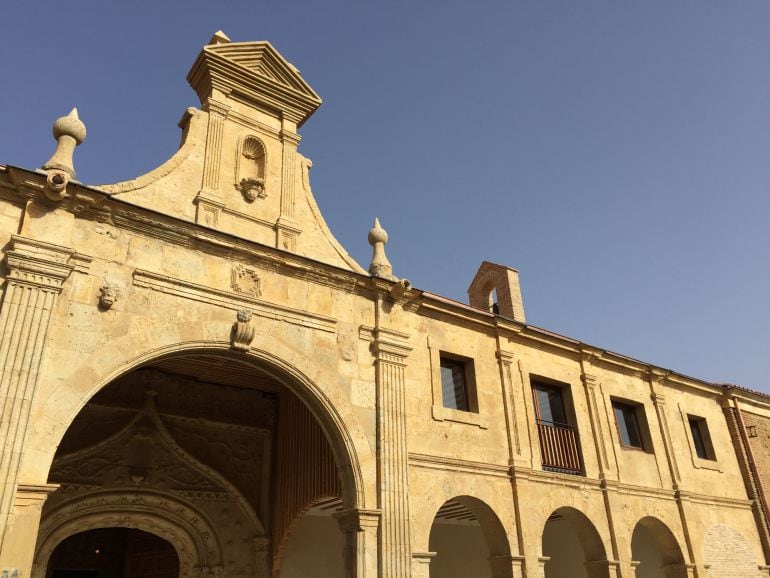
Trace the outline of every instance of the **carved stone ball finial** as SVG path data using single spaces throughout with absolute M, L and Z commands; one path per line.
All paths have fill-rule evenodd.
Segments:
M 385 251 L 385 245 L 388 241 L 388 234 L 381 226 L 378 219 L 375 218 L 374 224 L 368 235 L 368 240 L 373 249 L 373 255 L 369 270 L 371 275 L 398 282 L 398 278 L 393 275 L 392 266 L 387 257 Z
M 73 108 L 68 115 L 58 118 L 53 125 L 53 135 L 57 142 L 56 150 L 50 159 L 42 166 L 43 170 L 49 171 L 48 185 L 51 190 L 48 196 L 54 200 L 59 200 L 64 197 L 65 188 L 69 179 L 74 179 L 76 175 L 73 165 L 73 156 L 75 147 L 82 143 L 86 137 L 86 128 L 78 116 L 77 109 Z

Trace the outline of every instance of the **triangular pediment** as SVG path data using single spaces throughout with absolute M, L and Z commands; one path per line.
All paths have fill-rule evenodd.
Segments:
M 229 42 L 225 35 L 215 36 L 216 41 L 204 47 L 188 76 L 189 81 L 204 103 L 214 88 L 226 93 L 234 92 L 246 94 L 255 100 L 269 105 L 296 118 L 299 125 L 321 104 L 321 99 L 301 76 L 297 68 L 290 63 L 267 41 L 244 42 Z

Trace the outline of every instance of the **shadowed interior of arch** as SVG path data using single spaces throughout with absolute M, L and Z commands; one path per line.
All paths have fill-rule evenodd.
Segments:
M 639 520 L 634 529 L 631 543 L 633 560 L 639 563 L 636 569 L 636 578 L 657 578 L 665 576 L 664 569 L 683 571 L 685 562 L 682 551 L 675 537 L 669 528 L 662 522 L 656 518 L 648 516 Z
M 342 564 L 342 537 L 331 514 L 356 499 L 344 490 L 353 486 L 348 470 L 340 471 L 332 444 L 320 422 L 276 368 L 257 365 L 207 353 L 190 353 L 160 359 L 127 373 L 105 386 L 84 406 L 63 437 L 49 473 L 49 482 L 61 487 L 48 498 L 42 517 L 38 545 L 50 544 L 52 537 L 79 532 L 72 520 L 93 510 L 108 518 L 112 510 L 131 516 L 149 508 L 155 517 L 173 519 L 180 532 L 189 534 L 190 551 L 182 562 L 207 567 L 235 574 L 290 577 L 309 575 L 314 571 L 298 560 L 308 543 L 327 543 L 336 564 L 329 576 L 337 576 Z M 115 514 L 115 533 L 126 532 L 137 524 Z M 38 565 L 48 569 L 47 578 L 51 578 L 51 564 L 37 558 Z M 287 549 L 289 534 L 299 547 Z M 237 567 L 227 569 L 228 560 L 237 560 Z M 64 530 L 62 519 L 71 520 Z
M 179 558 L 172 544 L 158 536 L 141 530 L 128 528 L 100 528 L 75 534 L 64 540 L 56 547 L 49 561 L 46 578 L 176 578 L 179 574 Z
M 587 564 L 592 566 L 590 577 L 609 576 L 608 567 L 600 562 L 606 561 L 606 550 L 598 532 L 588 517 L 578 510 L 570 507 L 563 507 L 554 511 L 549 517 L 545 525 L 542 537 L 542 551 L 545 558 L 545 578 L 589 578 Z
M 429 549 L 436 554 L 430 565 L 430 576 L 438 578 L 458 578 L 472 576 L 477 578 L 508 577 L 511 571 L 510 562 L 510 548 L 504 526 L 490 506 L 478 499 L 470 496 L 457 496 L 445 502 L 437 512 L 431 527 Z M 501 567 L 491 567 L 498 562 Z M 506 570 L 505 561 L 508 565 Z

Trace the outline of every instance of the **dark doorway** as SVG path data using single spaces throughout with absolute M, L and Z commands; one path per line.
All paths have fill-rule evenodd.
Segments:
M 139 530 L 126 528 L 105 528 L 82 532 L 65 539 L 56 547 L 49 561 L 46 578 L 179 578 L 179 560 L 174 547 L 167 541 L 153 534 Z

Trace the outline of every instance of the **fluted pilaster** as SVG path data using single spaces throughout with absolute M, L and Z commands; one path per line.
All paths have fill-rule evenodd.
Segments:
M 4 541 L 10 516 L 14 507 L 19 467 L 27 432 L 31 408 L 37 385 L 41 361 L 52 310 L 66 280 L 75 268 L 71 262 L 74 250 L 17 236 L 13 236 L 6 260 L 8 269 L 7 283 L 0 313 L 0 440 L 2 447 L 0 458 L 0 549 Z
M 411 566 L 411 554 L 409 529 L 408 474 L 405 403 L 405 376 L 406 358 L 411 350 L 397 332 L 378 329 L 375 333 L 374 350 L 376 362 L 378 441 L 378 462 L 380 482 L 379 494 L 382 517 L 380 531 L 380 554 L 381 574 L 382 578 L 405 578 L 410 576 Z

